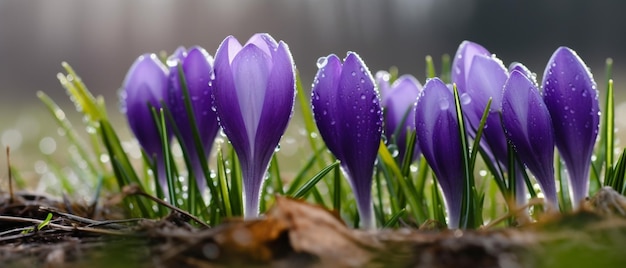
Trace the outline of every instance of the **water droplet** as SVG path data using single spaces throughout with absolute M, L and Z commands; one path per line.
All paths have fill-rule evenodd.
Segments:
M 336 123 L 335 119 L 334 121 L 333 119 L 330 123 L 331 125 L 335 125 Z
M 460 96 L 461 102 L 463 105 L 467 105 L 471 103 L 472 99 L 470 98 L 472 97 L 468 95 L 470 94 L 464 93 Z
M 442 110 L 446 110 L 449 108 L 449 104 L 450 105 L 448 100 L 446 99 L 440 99 L 439 102 L 439 108 Z
M 327 115 L 327 111 L 325 108 L 322 113 L 323 115 Z
M 579 80 L 580 76 L 579 74 L 576 74 L 574 78 L 575 80 Z
M 326 66 L 327 62 L 327 57 L 321 57 L 319 58 L 318 58 L 317 62 L 317 66 L 318 68 L 322 68 Z
M 569 106 L 565 106 L 564 109 L 564 110 L 568 111 L 566 110 L 569 110 Z
M 458 66 L 456 66 L 455 69 L 455 73 L 458 75 L 460 75 L 461 71 L 461 68 Z M 460 59 L 460 54 L 459 57 Z
M 280 150 L 280 144 L 278 144 L 275 149 L 274 151 L 277 152 L 281 151 Z
M 361 83 L 365 83 L 365 79 L 363 78 L 361 78 L 360 81 Z
M 390 144 L 388 147 L 388 149 L 392 157 L 397 157 L 399 153 L 398 148 L 395 144 Z
M 352 71 L 351 74 L 352 76 L 356 76 L 356 72 Z
M 367 99 L 366 98 L 366 95 L 365 94 L 361 94 L 360 98 L 363 100 Z
M 325 77 L 325 73 L 322 72 L 321 75 L 322 79 L 323 78 Z

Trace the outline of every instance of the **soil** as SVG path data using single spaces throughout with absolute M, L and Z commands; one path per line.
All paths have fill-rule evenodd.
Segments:
M 411 228 L 372 230 L 350 229 L 332 212 L 321 207 L 296 200 L 278 197 L 275 206 L 260 219 L 248 221 L 234 219 L 215 227 L 200 227 L 184 212 L 173 211 L 169 217 L 160 220 L 140 219 L 125 219 L 115 207 L 79 206 L 66 199 L 26 193 L 0 193 L 0 262 L 2 267 L 270 267 L 587 267 L 625 267 L 626 257 L 622 252 L 626 245 L 626 199 L 611 189 L 605 188 L 585 203 L 582 209 L 574 213 L 545 215 L 541 220 L 514 228 L 492 229 L 488 226 L 478 230 L 440 230 L 432 228 Z M 49 214 L 53 217 L 49 222 L 45 221 Z

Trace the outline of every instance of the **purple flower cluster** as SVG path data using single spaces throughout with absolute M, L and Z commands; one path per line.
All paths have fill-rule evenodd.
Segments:
M 220 125 L 241 161 L 246 218 L 258 216 L 260 192 L 269 162 L 293 112 L 295 92 L 295 66 L 287 45 L 283 41 L 277 42 L 268 34 L 255 34 L 244 45 L 230 35 L 219 46 L 214 61 L 206 51 L 198 47 L 189 49 L 179 48 L 164 64 L 153 54 L 140 56 L 130 69 L 123 84 L 123 103 L 129 124 L 144 151 L 157 161 L 159 180 L 165 186 L 161 144 L 148 105 L 159 108 L 166 104 L 182 137 L 181 144 L 190 155 L 199 188 L 206 186 L 193 137 L 192 119 L 196 122 L 204 152 L 208 154 Z M 355 52 L 349 52 L 343 60 L 332 54 L 317 61 L 319 69 L 312 85 L 311 100 L 315 121 L 328 149 L 341 161 L 340 165 L 353 190 L 363 227 L 375 227 L 371 195 L 374 166 L 382 137 L 397 146 L 399 158 L 425 156 L 443 192 L 451 229 L 459 227 L 463 187 L 462 147 L 452 86 L 437 78 L 428 80 L 423 87 L 413 76 L 405 75 L 390 83 L 388 73 L 380 72 L 374 78 L 362 59 Z M 475 136 L 489 98 L 491 102 L 480 146 L 488 159 L 504 171 L 514 168 L 508 166 L 509 143 L 520 161 L 515 168 L 520 173 L 526 167 L 535 176 L 550 206 L 558 206 L 554 178 L 554 146 L 558 149 L 568 169 L 573 202 L 577 204 L 587 195 L 590 158 L 598 132 L 599 122 L 598 94 L 592 77 L 582 60 L 570 48 L 560 47 L 548 62 L 541 86 L 536 83 L 534 74 L 521 64 L 515 62 L 508 69 L 484 47 L 466 40 L 459 47 L 452 66 L 451 78 L 458 90 L 469 136 Z M 195 118 L 188 117 L 178 74 L 179 65 L 184 73 Z M 407 131 L 416 131 L 417 141 L 413 155 L 405 156 Z M 525 185 L 520 174 L 516 183 L 518 204 L 525 202 Z
M 244 182 L 243 186 L 245 202 L 244 213 L 247 218 L 258 216 L 260 192 L 264 177 L 273 153 L 281 137 L 285 130 L 293 109 L 295 92 L 295 67 L 287 45 L 283 41 L 277 43 L 269 34 L 255 34 L 243 45 L 230 35 L 224 40 L 217 51 L 215 61 L 203 48 L 195 47 L 188 50 L 179 47 L 167 60 L 167 68 L 154 54 L 144 55 L 138 58 L 129 71 L 123 86 L 123 103 L 129 124 L 144 151 L 151 157 L 156 158 L 161 186 L 166 187 L 162 147 L 148 104 L 158 109 L 166 104 L 182 137 L 179 141 L 189 154 L 199 188 L 204 189 L 206 185 L 199 156 L 194 141 L 192 124 L 186 108 L 178 70 L 180 64 L 185 78 L 197 127 L 205 154 L 209 154 L 220 125 L 232 144 L 240 160 Z

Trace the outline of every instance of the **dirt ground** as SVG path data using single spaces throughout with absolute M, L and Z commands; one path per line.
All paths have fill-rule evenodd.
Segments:
M 215 227 L 199 227 L 188 215 L 174 211 L 167 218 L 159 220 L 139 219 L 126 219 L 114 208 L 79 206 L 66 199 L 23 193 L 0 193 L 0 262 L 4 267 L 264 267 L 624 267 L 626 258 L 622 252 L 626 245 L 626 198 L 609 189 L 603 189 L 578 212 L 564 215 L 548 215 L 539 221 L 513 228 L 493 229 L 488 226 L 478 230 L 439 230 L 429 225 L 419 228 L 384 229 L 367 231 L 349 228 L 332 212 L 318 206 L 286 198 L 278 198 L 275 206 L 261 218 L 251 221 L 232 220 Z

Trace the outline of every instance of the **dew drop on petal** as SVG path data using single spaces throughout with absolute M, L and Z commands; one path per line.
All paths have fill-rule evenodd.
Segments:
M 318 68 L 322 68 L 326 66 L 327 62 L 327 57 L 321 57 L 319 58 L 318 58 L 317 62 L 317 66 Z
M 449 103 L 447 99 L 440 99 L 439 102 L 439 108 L 442 110 L 446 110 L 448 109 L 450 104 Z
M 471 103 L 472 99 L 470 98 L 472 97 L 468 95 L 470 94 L 464 93 L 460 96 L 461 102 L 463 105 L 467 105 Z
M 356 76 L 356 72 L 352 71 L 351 74 L 352 76 Z
M 360 98 L 363 100 L 367 99 L 366 98 L 366 95 L 365 94 L 361 94 Z

